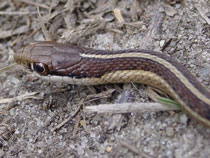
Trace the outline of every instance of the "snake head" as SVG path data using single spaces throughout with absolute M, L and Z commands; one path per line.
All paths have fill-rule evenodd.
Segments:
M 15 53 L 14 58 L 15 62 L 23 66 L 29 70 L 33 72 L 35 72 L 42 76 L 51 75 L 55 75 L 62 76 L 68 74 L 68 73 L 67 69 L 75 65 L 80 62 L 82 58 L 79 54 L 82 50 L 74 46 L 67 44 L 58 44 L 54 42 L 46 41 L 48 42 L 37 42 L 30 44 L 19 50 Z
M 45 42 L 41 44 L 37 43 L 33 43 L 24 47 L 24 48 L 19 49 L 14 55 L 14 61 L 19 64 L 26 68 L 29 71 L 38 73 L 40 75 L 47 75 L 49 72 L 49 68 L 52 64 L 51 63 L 51 54 L 53 53 L 53 49 L 52 48 L 49 44 L 51 43 L 52 44 L 54 42 Z

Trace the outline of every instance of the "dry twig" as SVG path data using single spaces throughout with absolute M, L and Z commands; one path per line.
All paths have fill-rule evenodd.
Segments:
M 50 8 L 47 6 L 47 5 L 35 2 L 34 2 L 30 0 L 18 0 L 20 1 L 27 4 L 32 5 L 43 8 L 48 9 Z
M 14 30 L 10 30 L 6 31 L 0 29 L 0 39 L 4 39 L 10 37 L 14 35 L 17 35 L 22 34 L 28 31 L 28 29 L 29 29 L 27 25 L 26 26 L 22 26 Z
M 145 152 L 141 151 L 139 150 L 141 149 L 138 149 L 130 144 L 127 143 L 123 141 L 120 141 L 120 144 L 127 148 L 133 152 L 139 155 L 140 155 L 145 158 L 152 158 L 152 156 L 146 154 Z
M 88 113 L 101 113 L 99 114 L 106 113 L 122 113 L 139 112 L 149 112 L 164 111 L 179 110 L 179 108 L 172 106 L 165 105 L 160 103 L 118 103 L 114 104 L 102 104 L 95 106 L 86 106 L 84 107 L 84 111 Z
M 18 101 L 22 101 L 28 99 L 40 99 L 40 97 L 35 96 L 39 93 L 37 92 L 33 92 L 31 93 L 26 93 L 22 95 L 11 98 L 6 98 L 0 99 L 0 104 L 5 104 Z
M 198 5 L 195 5 L 196 8 L 199 12 L 201 16 L 208 24 L 209 26 L 210 24 L 210 20 L 203 10 L 204 9 L 200 9 L 202 8 Z
M 12 64 L 7 66 L 6 66 L 2 68 L 0 68 L 0 74 L 4 72 L 9 71 L 17 66 L 17 64 Z
M 75 115 L 79 112 L 82 105 L 83 104 L 80 104 L 76 111 L 70 116 L 62 122 L 55 127 L 51 129 L 51 132 L 53 132 L 59 129 L 72 119 Z

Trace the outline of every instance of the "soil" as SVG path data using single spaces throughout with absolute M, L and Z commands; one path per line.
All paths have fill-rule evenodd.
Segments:
M 189 117 L 183 112 L 168 111 L 164 112 L 141 112 L 122 114 L 105 114 L 87 113 L 83 110 L 85 106 L 129 102 L 153 102 L 147 94 L 147 86 L 139 84 L 121 84 L 93 86 L 82 86 L 58 84 L 40 79 L 22 70 L 14 68 L 8 71 L 0 73 L 0 157 L 10 158 L 39 157 L 70 158 L 79 157 L 119 157 L 124 158 L 137 157 L 180 158 L 207 158 L 210 154 L 210 130 Z M 50 1 L 44 0 L 29 1 L 21 0 L 19 1 L 0 1 L 0 68 L 14 64 L 13 55 L 18 49 L 31 42 L 50 40 L 60 42 L 68 42 L 82 46 L 106 50 L 119 50 L 131 48 L 137 49 L 141 48 L 158 51 L 168 55 L 181 63 L 210 90 L 210 0 L 149 0 L 134 0 L 120 1 L 92 0 L 88 1 L 80 0 L 54 0 Z

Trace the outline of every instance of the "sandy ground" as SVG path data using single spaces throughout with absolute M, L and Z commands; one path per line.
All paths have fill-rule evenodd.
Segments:
M 164 112 L 142 112 L 123 114 L 88 114 L 84 112 L 84 106 L 129 102 L 152 102 L 146 93 L 147 86 L 138 84 L 124 84 L 93 86 L 79 86 L 56 84 L 42 80 L 28 73 L 17 70 L 0 73 L 0 102 L 6 102 L 0 105 L 1 110 L 0 115 L 0 157 L 7 157 L 11 158 L 20 157 L 37 157 L 41 158 L 52 157 L 123 157 L 158 157 L 207 158 L 210 154 L 210 130 L 191 119 L 185 113 L 172 111 Z M 108 49 L 119 50 L 129 48 L 142 48 L 159 51 L 170 56 L 181 63 L 203 83 L 210 90 L 210 18 L 210 0 L 190 1 L 191 0 L 140 1 L 131 0 L 119 1 L 92 0 L 88 2 L 82 0 L 76 1 L 59 0 L 50 2 L 42 0 L 32 1 L 19 0 L 21 1 L 0 1 L 0 68 L 13 64 L 12 57 L 16 50 L 32 41 L 49 40 L 61 42 L 69 42 L 83 46 L 101 49 Z M 11 99 L 19 95 L 19 99 Z M 116 13 L 120 10 L 120 14 Z

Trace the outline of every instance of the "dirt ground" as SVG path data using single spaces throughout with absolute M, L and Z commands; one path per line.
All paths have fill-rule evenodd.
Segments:
M 42 80 L 26 72 L 14 68 L 6 72 L 0 72 L 0 157 L 8 158 L 25 157 L 29 158 L 34 157 L 42 158 L 52 157 L 56 158 L 93 157 L 118 157 L 125 158 L 136 157 L 148 158 L 152 157 L 165 158 L 181 158 L 207 158 L 210 154 L 210 130 L 181 112 L 170 111 L 164 112 L 141 112 L 122 114 L 100 114 L 84 112 L 84 106 L 130 102 L 153 102 L 147 94 L 147 86 L 139 84 L 124 84 L 93 86 L 82 86 L 57 84 Z M 138 0 L 115 1 L 101 0 L 92 0 L 88 1 L 80 0 L 54 0 L 50 1 L 40 0 L 10 0 L 6 1 L 0 0 L 0 68 L 13 64 L 13 55 L 18 49 L 31 42 L 49 40 L 60 42 L 68 42 L 90 48 L 118 50 L 130 48 L 141 48 L 159 51 L 170 56 L 181 63 L 203 83 L 210 90 L 210 0 Z

